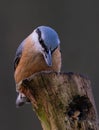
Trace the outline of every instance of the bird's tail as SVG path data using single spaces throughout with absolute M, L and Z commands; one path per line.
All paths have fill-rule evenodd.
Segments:
M 18 107 L 22 106 L 26 103 L 29 103 L 30 101 L 23 93 L 19 93 L 16 100 L 16 107 Z

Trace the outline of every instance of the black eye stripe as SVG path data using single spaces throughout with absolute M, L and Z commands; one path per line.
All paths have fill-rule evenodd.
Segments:
M 56 48 L 54 48 L 51 52 L 51 54 L 58 48 L 57 46 Z
M 38 35 L 38 39 L 42 47 L 44 48 L 45 52 L 49 53 L 47 52 L 49 52 L 47 47 L 44 42 L 44 41 L 41 37 L 41 32 L 39 28 L 37 28 L 36 32 Z M 51 55 L 57 48 L 57 47 L 51 51 Z
M 48 54 L 48 49 L 43 40 L 41 37 L 41 31 L 38 29 L 37 28 L 36 32 L 38 35 L 38 39 L 41 45 Z
M 38 28 L 36 31 L 36 33 L 38 34 L 38 38 L 40 42 L 41 36 L 41 32 Z

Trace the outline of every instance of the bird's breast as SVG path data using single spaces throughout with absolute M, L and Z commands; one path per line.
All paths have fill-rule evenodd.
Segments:
M 44 57 L 42 53 L 38 51 L 37 50 L 34 44 L 30 43 L 32 44 L 28 43 L 30 44 L 26 44 L 23 50 L 23 52 L 19 63 L 16 69 L 15 74 L 15 79 L 16 83 L 18 83 L 22 80 L 28 77 L 37 72 L 48 70 L 60 71 L 61 65 L 61 55 L 59 49 L 56 49 L 54 53 L 53 51 L 52 58 L 52 66 L 50 67 L 47 65 L 44 59 Z

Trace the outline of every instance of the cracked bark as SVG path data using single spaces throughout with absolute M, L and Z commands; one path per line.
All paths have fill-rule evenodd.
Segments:
M 43 130 L 98 130 L 99 126 L 99 122 L 95 105 L 91 89 L 91 84 L 89 79 L 79 74 L 70 73 L 66 73 L 46 72 L 41 72 L 36 74 L 35 74 L 28 78 L 23 80 L 21 84 L 17 86 L 17 90 L 23 93 L 29 98 L 38 117 L 41 123 Z

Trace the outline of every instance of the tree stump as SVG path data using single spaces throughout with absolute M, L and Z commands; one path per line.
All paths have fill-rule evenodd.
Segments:
M 99 122 L 95 105 L 91 89 L 91 83 L 89 79 L 79 74 L 71 73 L 66 73 L 46 72 L 39 72 L 26 79 L 25 79 L 17 86 L 17 90 L 20 92 L 24 93 L 30 100 L 37 115 L 41 123 L 43 130 L 98 130 L 99 126 Z

